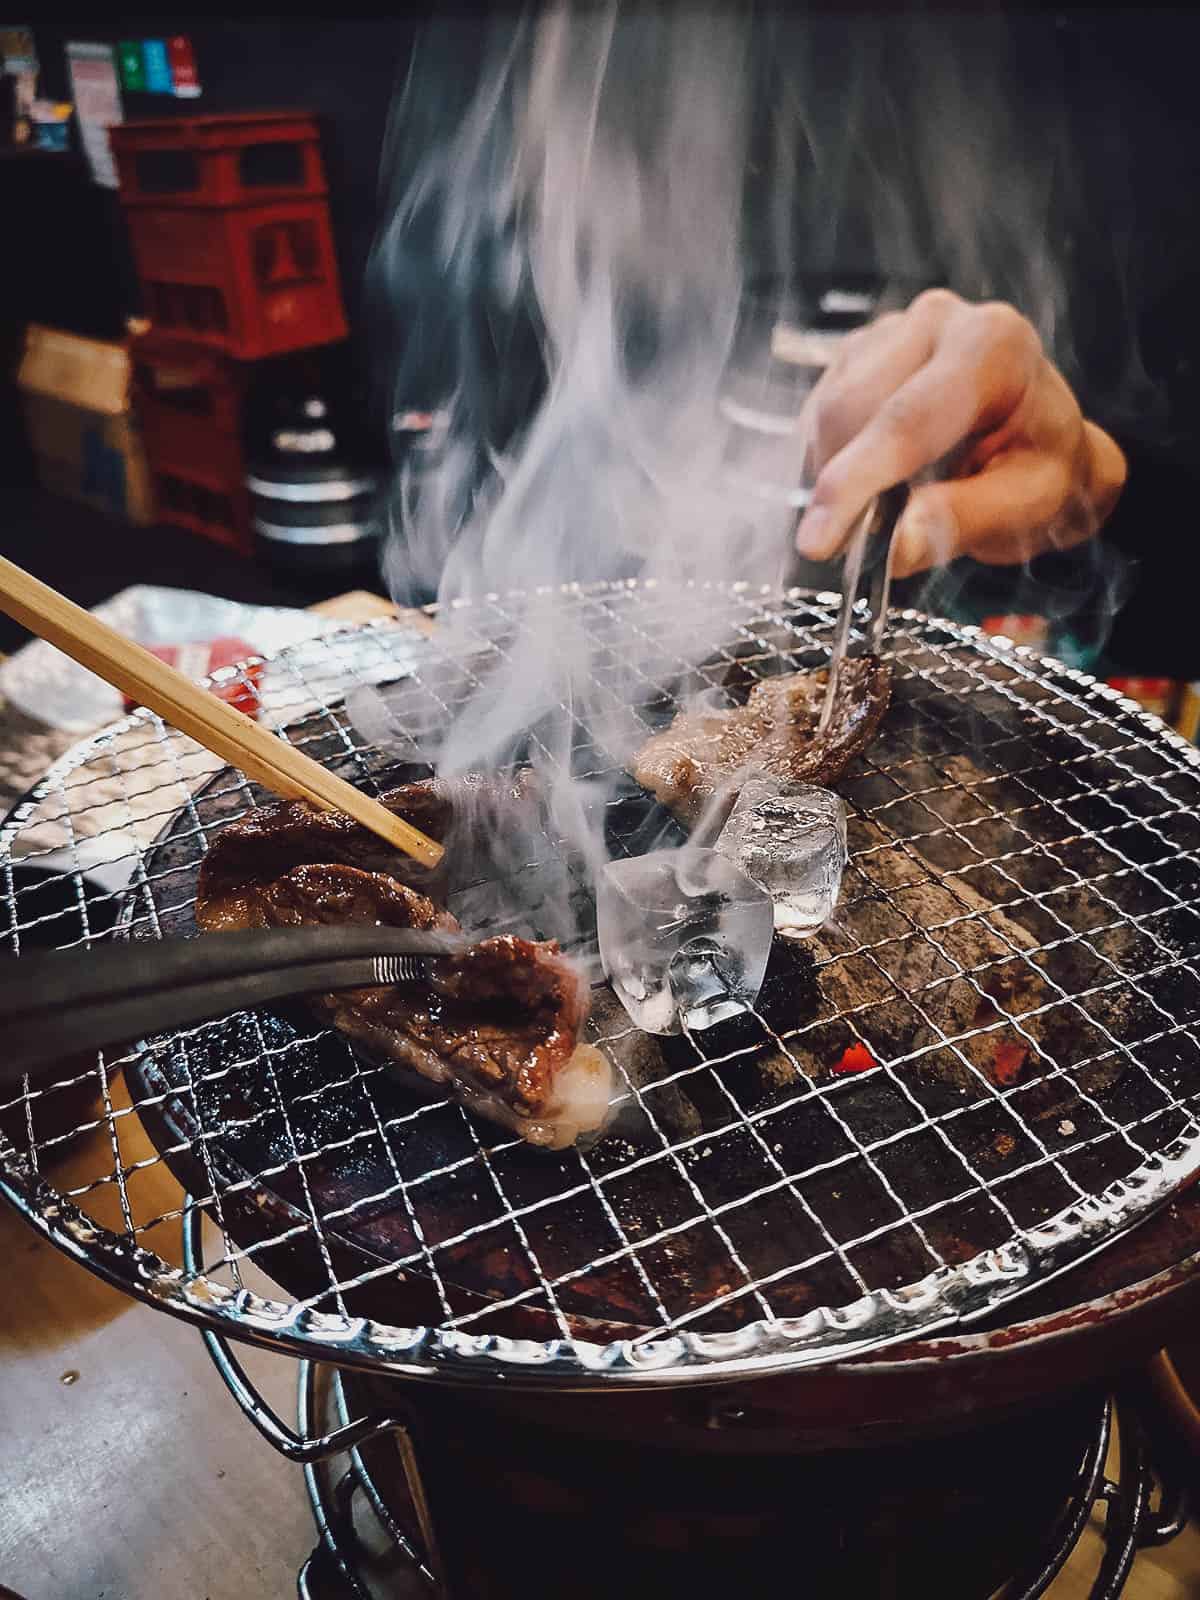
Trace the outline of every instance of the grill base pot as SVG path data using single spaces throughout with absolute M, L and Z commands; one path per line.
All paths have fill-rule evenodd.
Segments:
M 1126 1397 L 1117 1408 L 1093 1389 L 1015 1419 L 934 1441 L 873 1450 L 718 1460 L 658 1446 L 643 1436 L 605 1444 L 464 1405 L 451 1417 L 424 1394 L 405 1431 L 372 1439 L 331 1471 L 308 1468 L 308 1482 L 321 1540 L 301 1576 L 301 1596 L 397 1597 L 429 1592 L 475 1600 L 549 1600 L 568 1591 L 582 1600 L 599 1600 L 625 1589 L 718 1600 L 738 1592 L 771 1593 L 784 1581 L 799 1592 L 916 1600 L 936 1588 L 961 1600 L 983 1600 L 1005 1584 L 1009 1600 L 1035 1600 L 1071 1557 L 1099 1497 L 1108 1500 L 1104 1552 L 1090 1600 L 1112 1600 L 1122 1592 L 1139 1545 L 1164 1542 L 1180 1530 L 1187 1516 L 1186 1498 L 1160 1466 L 1161 1499 L 1151 1511 L 1154 1482 L 1142 1414 Z M 326 1387 L 328 1408 L 343 1421 L 380 1396 L 373 1381 L 335 1375 Z M 301 1410 L 317 1407 L 322 1371 L 304 1365 Z M 1115 1413 L 1120 1412 L 1119 1468 L 1113 1481 L 1104 1480 Z

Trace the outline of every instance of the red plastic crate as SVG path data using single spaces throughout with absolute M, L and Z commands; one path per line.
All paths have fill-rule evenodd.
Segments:
M 274 200 L 324 196 L 327 191 L 315 116 L 300 111 L 264 111 L 138 121 L 112 127 L 110 137 L 118 171 L 121 203 L 126 206 L 219 207 L 257 205 Z
M 298 201 L 217 212 L 140 208 L 127 214 L 134 257 L 143 290 L 145 314 L 160 334 L 199 343 L 242 360 L 258 360 L 340 340 L 348 334 L 327 210 L 323 201 Z
M 153 329 L 134 336 L 129 346 L 134 392 L 160 399 L 178 411 L 209 422 L 227 432 L 241 432 L 247 372 L 241 364 L 189 339 L 170 338 Z
M 199 468 L 218 484 L 238 483 L 245 475 L 244 455 L 240 437 L 211 426 L 190 426 L 185 416 L 153 398 L 138 396 L 137 409 L 147 461 L 153 473 L 191 472 Z
M 201 462 L 224 479 L 244 475 L 242 448 L 245 372 L 239 365 L 207 348 L 161 339 L 152 335 L 136 339 L 131 347 L 133 401 L 140 421 L 146 454 L 154 470 L 169 471 Z
M 176 468 L 168 472 L 152 471 L 159 520 L 194 532 L 245 555 L 253 554 L 253 541 L 250 524 L 249 497 L 243 481 L 193 466 L 185 470 Z

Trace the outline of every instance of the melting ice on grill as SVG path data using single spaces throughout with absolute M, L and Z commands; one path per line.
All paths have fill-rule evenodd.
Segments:
M 758 995 L 768 962 L 774 923 L 771 896 L 727 858 L 710 849 L 689 846 L 611 862 L 600 873 L 596 898 L 599 945 L 606 974 L 632 1020 L 647 1033 L 678 1033 L 681 1025 L 702 1030 L 743 1010 Z
M 811 785 L 785 784 L 761 778 L 746 782 L 715 847 L 772 895 L 775 927 L 785 937 L 808 937 L 828 923 L 837 902 L 847 855 L 846 812 L 839 795 Z
M 837 903 L 847 852 L 845 807 L 839 796 L 823 789 L 760 778 L 747 781 L 713 849 L 690 846 L 608 863 L 597 885 L 597 928 L 604 971 L 633 1021 L 645 1031 L 659 1034 L 707 1028 L 753 1003 L 764 977 L 773 931 L 789 937 L 808 937 L 828 922 Z

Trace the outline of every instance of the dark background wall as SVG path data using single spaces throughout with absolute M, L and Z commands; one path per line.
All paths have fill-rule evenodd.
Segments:
M 1200 83 L 1200 26 L 1195 8 L 1021 11 L 1016 19 L 1026 60 L 1043 64 L 1022 77 L 1030 106 L 1061 103 L 1074 149 L 1070 204 L 1087 225 L 1075 229 L 1068 269 L 1073 311 L 1084 344 L 1078 381 L 1099 406 L 1113 389 L 1111 368 L 1133 348 L 1160 404 L 1124 420 L 1187 452 L 1200 445 Z M 425 8 L 381 20 L 350 18 L 218 21 L 174 15 L 34 24 L 45 95 L 69 95 L 63 46 L 71 39 L 103 40 L 185 33 L 192 39 L 204 95 L 196 101 L 135 94 L 125 95 L 126 118 L 279 106 L 311 107 L 321 118 L 344 292 L 354 331 L 351 354 L 356 371 L 367 372 L 375 331 L 360 318 L 364 271 L 376 219 L 379 162 L 390 99 L 408 67 Z M 138 304 L 115 195 L 92 184 L 80 159 L 0 159 L 0 209 L 7 239 L 0 253 L 0 305 L 10 347 L 21 324 L 36 319 L 99 336 L 117 336 Z M 479 51 L 485 17 L 437 6 L 441 21 L 455 31 L 452 53 Z M 826 13 L 851 56 L 876 27 L 868 13 Z

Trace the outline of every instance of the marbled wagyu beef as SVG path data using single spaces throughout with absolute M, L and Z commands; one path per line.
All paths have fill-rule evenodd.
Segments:
M 434 964 L 430 983 L 364 988 L 310 997 L 313 1012 L 367 1052 L 446 1087 L 469 1109 L 515 1131 L 532 1144 L 561 1149 L 605 1124 L 611 1094 L 611 1068 L 601 1053 L 579 1040 L 588 1012 L 589 993 L 584 980 L 555 944 L 506 935 L 483 940 Z M 237 928 L 361 924 L 456 931 L 458 922 L 432 898 L 436 885 L 427 872 L 395 854 L 350 818 L 293 801 L 264 807 L 222 830 L 202 864 L 196 907 L 197 922 L 207 933 Z M 448 786 L 418 782 L 383 795 L 384 804 L 434 836 L 445 837 L 453 819 L 454 793 Z M 507 799 L 520 804 L 521 790 L 510 788 Z

